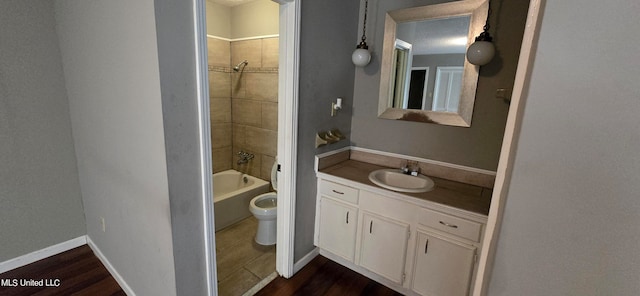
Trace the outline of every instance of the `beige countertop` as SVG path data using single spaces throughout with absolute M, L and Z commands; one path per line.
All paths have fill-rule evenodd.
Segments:
M 428 192 L 422 193 L 400 193 L 407 196 L 440 204 L 483 215 L 488 215 L 491 199 L 492 190 L 481 187 L 429 176 L 434 181 L 435 185 L 434 189 Z M 342 178 L 373 187 L 382 188 L 374 184 L 368 179 L 368 175 L 375 170 L 387 168 L 383 166 L 352 160 L 346 160 L 321 170 L 318 172 Z

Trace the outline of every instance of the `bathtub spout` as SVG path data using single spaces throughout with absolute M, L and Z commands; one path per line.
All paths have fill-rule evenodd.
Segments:
M 238 153 L 239 160 L 238 158 L 237 163 L 239 165 L 248 163 L 249 161 L 250 160 L 254 158 L 254 154 L 248 153 L 241 150 Z

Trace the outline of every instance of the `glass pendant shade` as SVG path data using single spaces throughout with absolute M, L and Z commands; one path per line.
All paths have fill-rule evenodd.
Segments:
M 492 38 L 488 31 L 490 27 L 489 21 L 491 13 L 491 8 L 489 5 L 488 13 L 485 25 L 483 28 L 483 32 L 478 35 L 475 39 L 475 42 L 468 47 L 466 55 L 468 61 L 472 64 L 480 66 L 488 64 L 493 58 L 495 54 L 495 47 L 492 42 Z
M 490 62 L 493 58 L 495 54 L 495 48 L 492 42 L 488 41 L 475 41 L 468 49 L 466 55 L 468 60 L 471 64 L 478 65 L 484 65 Z
M 358 47 L 353 53 L 352 56 L 352 62 L 357 66 L 361 67 L 365 66 L 370 62 L 371 56 L 370 52 L 365 48 Z
M 370 61 L 371 55 L 368 49 L 368 46 L 366 42 L 366 26 L 367 20 L 368 0 L 366 0 L 365 3 L 364 13 L 363 30 L 361 41 L 356 47 L 356 50 L 352 54 L 352 61 L 355 66 L 362 67 L 366 66 Z

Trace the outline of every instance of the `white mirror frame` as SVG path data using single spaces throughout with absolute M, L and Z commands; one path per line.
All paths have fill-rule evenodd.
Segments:
M 470 24 L 467 42 L 467 48 L 482 31 L 488 14 L 488 0 L 465 0 L 439 4 L 395 10 L 386 13 L 385 18 L 383 49 L 381 60 L 381 74 L 378 113 L 379 118 L 422 122 L 464 127 L 470 127 L 475 99 L 479 67 L 471 64 L 465 58 L 460 103 L 457 113 L 438 112 L 426 110 L 416 110 L 396 108 L 391 108 L 389 102 L 393 99 L 391 94 L 393 87 L 391 79 L 393 71 L 393 53 L 395 49 L 396 33 L 396 27 L 398 23 L 471 15 Z

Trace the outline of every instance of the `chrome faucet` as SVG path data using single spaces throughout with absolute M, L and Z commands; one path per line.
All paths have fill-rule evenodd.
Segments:
M 248 161 L 254 158 L 254 154 L 246 152 L 241 150 L 237 154 L 239 158 L 237 161 L 238 166 L 239 165 L 248 163 Z
M 409 169 L 409 161 L 407 160 L 405 160 L 403 165 L 400 169 L 402 173 L 406 174 L 410 174 Z
M 401 170 L 404 174 L 416 176 L 420 173 L 420 169 L 418 161 L 412 161 L 406 160 L 401 168 Z

